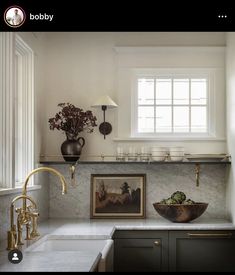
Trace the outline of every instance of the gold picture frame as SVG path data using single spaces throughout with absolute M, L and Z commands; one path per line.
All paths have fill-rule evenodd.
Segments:
M 140 218 L 144 219 L 146 216 L 146 174 L 91 174 L 91 211 L 90 216 L 92 219 L 97 218 Z

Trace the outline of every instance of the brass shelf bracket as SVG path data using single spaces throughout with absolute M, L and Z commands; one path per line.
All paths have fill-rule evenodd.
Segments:
M 195 164 L 195 170 L 196 182 L 196 186 L 199 187 L 200 183 L 199 179 L 200 181 L 200 164 Z
M 75 162 L 75 163 L 71 165 L 69 169 L 71 174 L 71 184 L 74 188 L 76 185 L 76 176 L 75 178 L 76 172 L 76 168 L 78 165 L 78 161 Z

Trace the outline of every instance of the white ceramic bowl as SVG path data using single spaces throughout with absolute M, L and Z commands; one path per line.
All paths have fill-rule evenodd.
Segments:
M 164 147 L 152 147 L 151 150 L 152 160 L 155 161 L 165 161 L 167 154 L 167 149 Z
M 184 157 L 184 148 L 182 147 L 172 147 L 169 149 L 170 159 L 172 161 L 182 161 Z

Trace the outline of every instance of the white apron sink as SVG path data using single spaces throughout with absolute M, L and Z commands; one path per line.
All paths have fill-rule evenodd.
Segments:
M 72 237 L 66 236 L 59 236 L 47 235 L 26 249 L 26 251 L 31 253 L 36 252 L 51 252 L 56 251 L 73 251 L 93 253 L 100 254 L 102 255 L 98 266 L 98 271 L 102 272 L 103 271 L 112 271 L 113 263 L 113 240 L 89 239 L 76 239 L 73 235 Z

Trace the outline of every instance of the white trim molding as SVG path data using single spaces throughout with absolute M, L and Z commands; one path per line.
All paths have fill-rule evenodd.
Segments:
M 1 32 L 0 35 L 0 130 L 0 186 L 3 188 L 8 188 L 12 187 L 14 176 L 14 168 L 13 145 L 14 141 L 12 137 L 14 136 L 13 130 L 13 126 L 14 94 L 14 34 L 9 32 L 5 33 Z
M 112 140 L 115 142 L 130 142 L 134 141 L 139 142 L 155 142 L 159 141 L 170 142 L 174 141 L 176 142 L 180 141 L 181 142 L 187 141 L 188 142 L 195 142 L 193 141 L 200 142 L 208 141 L 213 142 L 224 142 L 226 141 L 226 137 L 222 138 L 204 137 L 167 137 L 163 138 L 139 137 L 117 137 Z
M 215 107 L 216 95 L 214 91 L 214 87 L 215 69 L 207 69 L 203 68 L 199 69 L 183 68 L 173 68 L 155 69 L 157 68 L 149 69 L 142 69 L 132 69 L 132 83 L 131 102 L 132 100 L 131 109 L 131 137 L 144 137 L 155 138 L 163 140 L 166 138 L 175 140 L 175 138 L 181 140 L 187 139 L 187 138 L 196 140 L 202 138 L 216 138 L 216 131 L 215 127 L 216 121 Z M 176 133 L 172 130 L 172 132 L 168 133 L 163 133 L 154 131 L 150 133 L 142 133 L 138 132 L 138 87 L 137 83 L 139 78 L 149 78 L 154 79 L 154 84 L 157 78 L 167 78 L 172 79 L 172 84 L 174 79 L 181 78 L 185 78 L 189 79 L 196 78 L 194 79 L 202 78 L 206 80 L 207 86 L 207 103 L 202 105 L 194 105 L 197 106 L 201 106 L 206 107 L 207 112 L 206 131 L 201 133 L 191 132 L 190 123 L 190 118 L 189 121 L 189 132 L 181 133 Z M 164 106 L 172 106 L 172 127 L 173 129 L 173 101 L 169 104 Z M 157 107 L 156 102 L 154 98 L 154 103 L 147 106 Z M 188 105 L 183 105 L 191 108 L 191 104 L 189 101 Z M 155 114 L 154 117 L 155 120 Z
M 198 53 L 203 52 L 225 53 L 225 51 L 226 47 L 222 46 L 207 46 L 209 47 L 203 46 L 153 46 L 141 47 L 137 46 L 133 47 L 129 46 L 116 46 L 118 47 L 114 47 L 115 52 L 120 53 L 129 53 L 127 54 L 134 53 L 160 53 L 179 52 L 183 53 L 187 52 L 191 52 L 193 51 Z
M 17 57 L 18 57 L 21 77 L 20 87 L 18 87 L 19 91 L 21 95 L 22 112 L 20 120 L 21 120 L 22 134 L 22 147 L 21 158 L 22 162 L 20 166 L 22 178 L 19 180 L 23 180 L 32 169 L 33 171 L 34 155 L 34 54 L 31 48 L 22 40 L 20 36 L 16 35 L 15 40 L 15 53 Z
M 34 92 L 34 76 L 33 72 L 34 62 L 34 57 L 33 52 L 27 44 L 17 35 L 13 33 L 8 32 L 4 33 L 0 33 L 0 189 L 8 189 L 15 188 L 15 117 L 15 98 L 16 92 L 15 81 L 16 77 L 15 73 L 16 55 L 20 56 L 21 60 L 21 70 L 22 79 L 20 88 L 23 95 L 23 105 L 22 130 L 24 138 L 24 143 L 22 149 L 24 156 L 22 166 L 24 176 L 33 169 L 34 158 L 33 154 L 34 150 L 34 146 L 33 142 L 34 138 L 34 100 L 33 96 Z
M 22 194 L 22 187 L 15 187 L 17 188 L 1 189 L 0 190 L 0 196 L 2 196 L 14 194 Z M 29 186 L 27 189 L 27 191 L 34 191 L 39 190 L 43 187 L 40 185 L 36 185 L 32 186 Z

